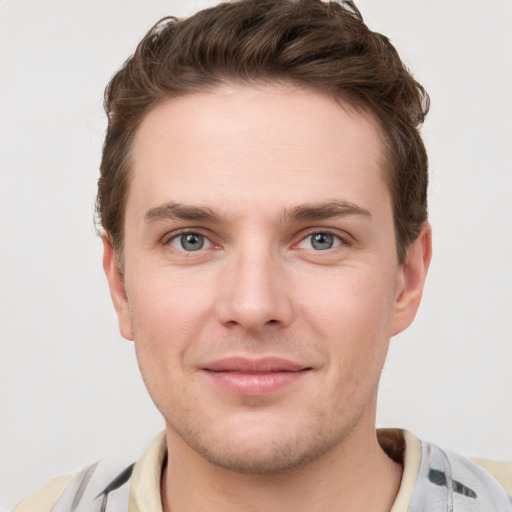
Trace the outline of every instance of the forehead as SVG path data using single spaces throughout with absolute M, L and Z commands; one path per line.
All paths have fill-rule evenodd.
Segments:
M 293 208 L 295 202 L 309 202 L 348 195 L 351 202 L 371 202 L 370 191 L 388 199 L 383 172 L 383 154 L 379 131 L 371 117 L 320 93 L 281 85 L 264 85 L 256 87 L 226 85 L 210 92 L 192 94 L 168 100 L 151 110 L 137 131 L 132 148 L 132 176 L 127 207 L 150 208 L 159 202 L 174 201 L 209 206 L 211 202 L 222 208 L 234 207 L 238 215 L 256 206 L 267 207 L 272 204 Z

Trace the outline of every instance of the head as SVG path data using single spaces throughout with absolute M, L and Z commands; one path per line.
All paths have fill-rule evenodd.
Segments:
M 260 473 L 279 472 L 304 465 L 351 442 L 367 438 L 374 425 L 377 386 L 390 337 L 408 326 L 416 314 L 430 257 L 430 233 L 426 220 L 426 156 L 417 128 L 425 112 L 423 91 L 404 68 L 388 40 L 367 30 L 355 8 L 322 1 L 234 1 L 199 13 L 185 20 L 166 19 L 153 28 L 107 87 L 106 100 L 109 123 L 104 149 L 98 199 L 105 249 L 104 264 L 123 337 L 135 340 L 139 365 L 150 394 L 166 420 L 169 441 L 177 449 L 231 470 Z

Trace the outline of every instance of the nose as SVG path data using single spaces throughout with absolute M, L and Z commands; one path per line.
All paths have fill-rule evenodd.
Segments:
M 231 257 L 222 274 L 218 298 L 216 306 L 218 318 L 222 324 L 231 328 L 238 326 L 246 331 L 258 332 L 268 329 L 275 329 L 289 325 L 293 317 L 293 311 L 291 297 L 291 284 L 288 279 L 285 264 L 269 250 L 253 248 L 239 251 Z

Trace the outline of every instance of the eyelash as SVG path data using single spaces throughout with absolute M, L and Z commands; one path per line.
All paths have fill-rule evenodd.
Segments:
M 294 243 L 293 246 L 296 246 L 314 235 L 326 235 L 334 237 L 339 243 L 333 247 L 329 247 L 325 249 L 319 249 L 313 252 L 331 251 L 329 250 L 334 249 L 340 246 L 345 246 L 350 245 L 350 241 L 347 236 L 341 236 L 339 232 L 328 228 L 317 229 L 310 229 L 305 235 L 301 237 L 299 241 Z M 216 246 L 208 236 L 204 234 L 199 230 L 182 229 L 171 233 L 165 236 L 161 241 L 161 245 L 169 247 L 173 241 L 185 235 L 197 235 L 204 238 L 205 240 L 215 248 Z M 194 251 L 188 251 L 184 249 L 176 249 L 183 253 L 190 254 L 196 252 Z M 197 251 L 197 252 L 201 252 L 202 246 Z
M 161 241 L 161 245 L 169 247 L 174 240 L 176 240 L 185 235 L 196 235 L 201 237 L 210 244 L 215 247 L 215 243 L 211 241 L 210 237 L 204 234 L 199 230 L 184 229 L 175 231 L 164 236 Z M 192 253 L 197 251 L 191 251 L 181 250 L 180 252 L 188 253 Z M 198 252 L 203 248 L 201 247 Z
M 335 249 L 340 246 L 345 246 L 350 245 L 350 240 L 349 242 L 348 236 L 342 236 L 338 231 L 327 228 L 314 228 L 309 230 L 305 236 L 302 236 L 298 243 L 294 244 L 295 245 L 299 244 L 302 242 L 315 235 L 329 235 L 335 238 L 339 243 L 339 244 L 331 248 L 325 249 L 323 250 L 327 251 L 331 249 Z M 320 249 L 314 252 L 322 252 Z

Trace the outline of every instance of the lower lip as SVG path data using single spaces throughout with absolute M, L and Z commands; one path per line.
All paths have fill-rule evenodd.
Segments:
M 244 396 L 261 396 L 271 394 L 296 382 L 305 376 L 309 370 L 295 371 L 289 371 L 262 373 L 240 373 L 228 371 L 210 371 L 206 370 L 205 372 L 214 383 L 224 390 Z

